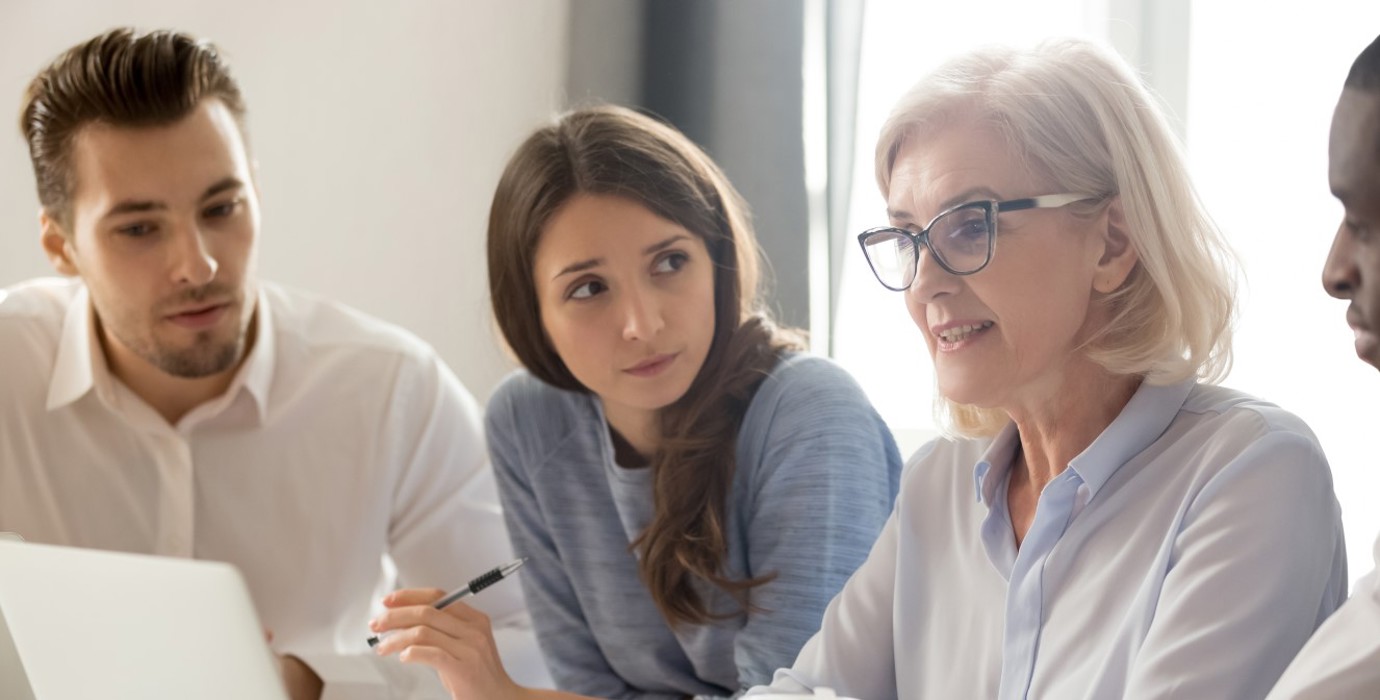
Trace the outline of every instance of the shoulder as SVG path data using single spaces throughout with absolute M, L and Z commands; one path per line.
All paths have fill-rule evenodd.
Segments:
M 850 409 L 864 409 L 862 416 L 871 419 L 876 414 L 861 388 L 850 374 L 835 362 L 826 358 L 802 353 L 789 353 L 780 359 L 759 386 L 750 403 L 748 414 L 749 423 L 755 414 L 763 418 L 785 411 L 802 420 L 816 419 L 846 412 Z
M 30 356 L 47 361 L 50 365 L 54 361 L 68 311 L 81 288 L 79 280 L 55 278 L 39 278 L 0 290 L 0 355 L 10 367 L 17 361 L 26 365 Z
M 1178 465 L 1192 479 L 1195 508 L 1206 508 L 1224 495 L 1249 493 L 1262 507 L 1292 508 L 1294 519 L 1306 518 L 1309 507 L 1322 516 L 1332 519 L 1336 506 L 1330 467 L 1319 440 L 1301 418 L 1276 405 L 1230 388 L 1202 385 L 1195 387 L 1162 438 L 1165 442 L 1155 461 Z
M 993 442 L 992 438 L 976 438 L 949 436 L 941 436 L 928 441 L 906 459 L 901 478 L 901 496 L 913 499 L 942 494 L 944 499 L 951 498 L 954 493 L 966 494 L 969 499 L 976 498 L 974 475 L 978 463 L 983 460 Z
M 1271 450 L 1288 450 L 1296 455 L 1300 453 L 1311 455 L 1318 464 L 1326 468 L 1326 460 L 1317 437 L 1302 419 L 1277 405 L 1231 388 L 1200 384 L 1193 388 L 1167 432 L 1170 438 L 1187 445 L 1210 449 L 1225 456 L 1243 453 L 1259 454 Z
M 277 366 L 275 383 L 284 382 L 314 387 L 343 385 L 371 396 L 388 395 L 399 405 L 425 409 L 434 405 L 455 406 L 478 426 L 479 405 L 431 345 L 401 327 L 373 317 L 341 303 L 271 283 L 263 283 L 262 301 L 270 307 Z
M 368 350 L 399 353 L 431 354 L 430 346 L 405 329 L 362 312 L 343 303 L 311 293 L 263 281 L 263 297 L 270 306 L 276 332 L 284 337 L 312 348 L 326 349 L 333 348 Z
M 1310 428 L 1298 417 L 1275 404 L 1227 387 L 1199 384 L 1192 389 L 1181 410 L 1181 416 L 1197 422 L 1211 429 L 1242 431 L 1258 435 L 1273 432 L 1295 433 L 1316 441 Z
M 507 375 L 494 390 L 489 402 L 489 411 L 499 415 L 525 414 L 535 419 L 548 415 L 555 417 L 567 415 L 571 406 L 588 397 L 583 394 L 559 389 L 540 380 L 525 369 L 518 369 Z
M 342 303 L 280 285 L 263 282 L 264 300 L 270 305 L 275 332 L 287 342 L 315 351 L 336 351 L 409 356 L 420 359 L 434 356 L 434 349 L 414 334 L 396 325 L 371 316 Z
M 485 414 L 485 431 L 495 449 L 517 449 L 520 443 L 524 451 L 545 452 L 553 445 L 557 445 L 573 432 L 598 422 L 599 418 L 591 396 L 554 387 L 538 379 L 524 368 L 508 374 L 494 391 L 489 400 Z
M 879 482 L 889 485 L 893 494 L 902 463 L 891 432 L 854 379 L 833 361 L 801 353 L 783 356 L 759 386 L 752 399 L 738 432 L 737 462 L 748 477 L 763 483 L 772 479 L 830 475 L 854 477 L 863 473 L 887 476 Z
M 80 281 L 74 279 L 54 278 L 37 278 L 0 290 L 0 322 L 7 329 L 16 329 L 29 327 L 44 328 L 57 333 L 60 329 L 68 309 L 82 287 Z
M 825 390 L 842 388 L 861 393 L 861 389 L 851 375 L 834 361 L 827 358 L 802 352 L 785 353 L 773 367 L 764 383 L 764 388 L 774 386 L 783 389 L 793 388 L 797 390 L 805 387 L 822 385 Z

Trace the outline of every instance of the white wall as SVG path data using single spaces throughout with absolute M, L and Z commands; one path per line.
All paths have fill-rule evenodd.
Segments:
M 1374 440 L 1380 380 L 1375 369 L 1356 358 L 1354 335 L 1345 322 L 1346 302 L 1327 297 L 1321 283 L 1322 266 L 1342 218 L 1342 207 L 1328 189 L 1328 140 L 1333 110 L 1353 60 L 1380 30 L 1380 4 L 1372 0 L 1312 0 L 1305 5 L 1283 5 L 1245 15 L 1219 2 L 1195 1 L 1187 48 L 1191 56 L 1187 127 L 1189 166 L 1203 199 L 1242 261 L 1246 278 L 1237 300 L 1241 315 L 1234 340 L 1235 363 L 1225 384 L 1270 400 L 1303 418 L 1316 434 L 1328 458 L 1341 508 L 1352 581 L 1373 569 L 1372 546 L 1380 527 L 1380 461 Z M 1230 51 L 1222 49 L 1222 36 L 1231 36 Z M 1288 37 L 1289 51 L 1280 50 L 1280 37 Z
M 434 345 L 481 401 L 510 366 L 494 340 L 488 307 L 483 236 L 490 197 L 506 157 L 529 130 L 552 115 L 564 99 L 568 0 L 400 0 L 396 3 L 312 0 L 240 0 L 232 3 L 177 0 L 2 0 L 0 8 L 0 287 L 51 271 L 38 246 L 37 203 L 27 152 L 16 124 L 21 95 L 30 77 L 60 51 L 110 27 L 177 28 L 214 40 L 227 55 L 248 101 L 251 137 L 260 170 L 263 222 L 260 258 L 262 277 L 327 295 L 409 329 Z

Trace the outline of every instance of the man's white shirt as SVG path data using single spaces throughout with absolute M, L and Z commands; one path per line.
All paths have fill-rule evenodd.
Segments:
M 37 280 L 0 292 L 0 527 L 36 542 L 231 562 L 244 574 L 263 623 L 272 630 L 275 651 L 300 656 L 327 682 L 326 697 L 422 698 L 445 695 L 430 669 L 376 657 L 366 647 L 367 625 L 382 594 L 396 586 L 452 588 L 513 557 L 485 454 L 478 405 L 428 345 L 397 328 L 341 306 L 265 283 L 258 294 L 255 344 L 223 395 L 197 407 L 172 426 L 108 371 L 86 289 L 76 280 Z M 499 585 L 468 601 L 494 618 L 500 650 L 518 680 L 541 684 L 546 676 L 515 585 Z
M 1287 669 L 1267 700 L 1316 700 L 1346 698 L 1380 698 L 1380 536 L 1374 544 L 1374 556 L 1377 567 L 1355 584 L 1349 600 L 1324 622 Z

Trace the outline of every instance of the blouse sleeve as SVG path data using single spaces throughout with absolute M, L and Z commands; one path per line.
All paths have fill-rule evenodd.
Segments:
M 1295 432 L 1271 431 L 1234 456 L 1188 505 L 1154 616 L 1138 655 L 1129 663 L 1125 699 L 1177 697 L 1262 698 L 1322 620 L 1345 599 L 1346 573 L 1338 507 L 1334 498 L 1326 459 L 1315 442 Z
M 1325 700 L 1337 698 L 1380 697 L 1380 537 L 1373 546 L 1377 568 L 1357 583 L 1349 600 L 1324 623 L 1286 670 L 1266 700 Z

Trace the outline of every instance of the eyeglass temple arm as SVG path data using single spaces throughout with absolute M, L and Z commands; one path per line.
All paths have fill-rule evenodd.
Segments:
M 1001 211 L 1015 211 L 1040 208 L 1055 208 L 1064 206 L 1072 203 L 1086 200 L 1101 199 L 1100 195 L 1065 193 L 1063 194 L 1056 194 L 997 202 L 997 208 Z

